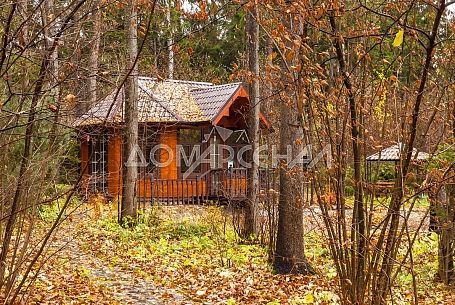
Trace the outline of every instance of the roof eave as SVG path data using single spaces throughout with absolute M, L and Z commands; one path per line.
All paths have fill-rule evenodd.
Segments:
M 242 97 L 249 99 L 249 95 L 244 87 L 241 83 L 239 83 L 238 88 L 234 91 L 225 104 L 211 121 L 211 122 L 213 126 L 217 126 L 221 120 L 225 115 L 225 112 L 230 108 L 237 98 Z M 271 125 L 270 121 L 261 113 L 259 114 L 260 118 L 259 118 L 269 132 L 273 132 L 274 130 Z
M 212 124 L 212 125 L 217 126 L 221 120 L 225 115 L 226 110 L 230 110 L 229 109 L 237 98 L 239 97 L 243 97 L 248 98 L 248 94 L 245 89 L 240 83 L 237 88 L 231 95 L 222 108 L 218 111 L 217 115 L 211 120 Z

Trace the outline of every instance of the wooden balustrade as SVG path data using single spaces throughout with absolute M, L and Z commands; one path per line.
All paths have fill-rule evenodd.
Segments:
M 139 179 L 137 185 L 137 195 L 140 204 L 145 206 L 146 202 L 154 204 L 168 205 L 187 204 L 200 204 L 210 202 L 228 201 L 232 200 L 239 201 L 245 200 L 247 195 L 247 169 L 243 168 L 232 168 L 228 169 L 220 169 L 212 170 L 204 175 L 198 177 L 183 179 L 158 179 L 151 175 Z M 260 170 L 260 189 L 271 189 L 274 180 L 271 176 L 272 171 L 264 171 Z

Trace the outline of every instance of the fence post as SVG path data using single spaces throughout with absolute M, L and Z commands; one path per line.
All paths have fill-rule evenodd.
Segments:
M 150 204 L 152 207 L 153 203 L 153 174 L 151 174 L 150 177 Z
M 200 205 L 199 190 L 199 176 L 196 176 L 196 200 L 198 205 Z

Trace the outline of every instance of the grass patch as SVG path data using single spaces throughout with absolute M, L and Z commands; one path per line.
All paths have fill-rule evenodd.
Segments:
M 39 205 L 38 209 L 38 213 L 41 219 L 46 223 L 50 223 L 54 222 L 57 218 L 67 199 L 67 195 L 66 195 L 59 198 L 48 203 Z M 76 196 L 72 196 L 69 203 L 68 208 L 64 212 L 63 217 L 66 217 L 73 209 L 81 204 L 81 200 Z
M 410 198 L 407 200 L 405 199 L 404 203 L 404 207 L 409 208 L 413 203 L 413 209 L 426 209 L 430 207 L 430 203 L 427 195 L 422 195 L 424 196 L 419 196 L 415 198 Z M 374 198 L 373 202 L 373 206 L 376 207 L 385 208 L 389 206 L 391 198 L 390 196 L 379 196 Z M 352 208 L 354 204 L 354 198 L 353 196 L 349 196 L 345 198 L 345 201 L 347 206 Z M 368 204 L 370 204 L 370 201 L 368 201 Z

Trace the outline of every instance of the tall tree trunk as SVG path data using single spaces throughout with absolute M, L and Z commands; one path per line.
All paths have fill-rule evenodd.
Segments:
M 95 0 L 93 11 L 93 18 L 92 39 L 90 48 L 89 67 L 88 88 L 88 103 L 88 107 L 92 106 L 97 100 L 97 86 L 98 62 L 100 41 L 101 19 L 100 0 Z
M 138 128 L 138 72 L 136 60 L 138 54 L 137 37 L 137 21 L 136 0 L 129 0 L 128 5 L 128 10 L 127 27 L 128 31 L 127 40 L 127 57 L 128 67 L 125 85 L 124 114 L 125 127 L 124 132 L 124 140 L 125 142 L 123 154 L 123 181 L 121 209 L 121 221 L 125 224 L 134 222 L 137 215 L 137 209 L 135 199 L 136 182 L 138 173 L 136 165 L 126 163 L 130 158 L 135 160 L 137 156 L 132 156 L 137 146 Z
M 49 140 L 48 153 L 56 152 L 58 140 L 57 137 L 60 120 L 61 100 L 62 100 L 60 86 L 60 79 L 59 75 L 60 71 L 58 53 L 58 46 L 57 44 L 51 55 L 49 65 L 49 81 L 48 85 L 51 98 L 49 102 L 52 106 L 53 111 L 52 116 L 52 125 L 49 132 Z M 46 0 L 44 14 L 44 23 L 45 27 L 44 31 L 46 38 L 47 49 L 50 49 L 56 38 L 58 27 L 56 20 L 54 20 L 57 13 L 54 0 Z M 58 172 L 58 160 L 53 159 L 48 166 L 47 181 L 51 181 L 55 183 L 55 179 Z
M 312 269 L 306 259 L 304 254 L 303 227 L 304 200 L 302 195 L 303 191 L 303 169 L 300 164 L 292 167 L 286 162 L 282 161 L 280 165 L 280 188 L 278 214 L 278 225 L 274 263 L 275 270 L 280 273 L 311 273 Z M 280 145 L 280 153 L 283 155 L 288 154 L 292 151 L 292 161 L 303 149 L 303 131 L 298 112 L 291 106 L 284 103 L 281 108 Z
M 249 136 L 252 148 L 250 157 L 251 167 L 248 173 L 248 190 L 246 208 L 244 231 L 246 237 L 254 236 L 256 232 L 257 204 L 257 196 L 259 184 L 259 127 L 260 105 L 259 69 L 259 40 L 258 9 L 256 3 L 250 10 L 247 15 L 248 60 L 249 70 L 251 74 L 251 78 L 249 84 L 250 108 L 249 119 Z
M 449 284 L 453 281 L 454 271 L 454 228 L 454 210 L 455 206 L 454 203 L 455 197 L 454 199 L 455 191 L 454 184 L 449 179 L 449 182 L 445 181 L 441 182 L 445 185 L 440 187 L 436 196 L 436 213 L 438 224 L 439 243 L 438 244 L 438 273 L 439 277 L 444 284 Z
M 57 25 L 55 19 L 57 15 L 55 11 L 55 7 L 54 0 L 46 0 L 42 14 L 43 14 L 44 34 L 46 37 L 45 41 L 46 43 L 46 48 L 50 49 L 53 44 L 56 37 Z M 58 103 L 60 96 L 60 92 L 58 84 L 59 82 L 59 68 L 58 49 L 57 45 L 52 52 L 49 64 L 49 85 L 51 97 L 54 103 Z
M 291 80 L 289 82 L 293 84 L 292 89 L 287 91 L 287 95 L 280 108 L 280 155 L 287 155 L 286 160 L 282 160 L 280 166 L 280 188 L 278 214 L 278 224 L 275 253 L 274 262 L 274 269 L 280 273 L 300 273 L 305 274 L 314 273 L 306 258 L 304 252 L 303 227 L 304 191 L 304 172 L 302 159 L 292 164 L 303 151 L 305 143 L 303 129 L 303 122 L 301 114 L 297 106 L 300 102 L 300 85 L 297 80 L 297 76 L 293 72 L 289 70 Z M 285 23 L 289 33 L 295 33 L 296 30 L 300 32 L 300 29 L 294 29 L 292 22 L 292 17 L 289 13 L 286 17 Z M 293 48 L 289 45 L 289 49 Z
M 73 107 L 73 114 L 75 118 L 83 114 L 88 110 L 87 104 L 88 94 L 87 95 L 88 81 L 80 85 L 79 80 L 86 77 L 86 70 L 89 70 L 89 65 L 87 65 L 87 69 L 82 69 L 74 68 L 74 80 L 75 94 L 78 98 L 72 102 L 76 103 L 68 105 Z M 81 32 L 83 23 L 83 17 L 86 13 L 82 10 L 77 12 L 73 22 L 73 26 L 75 35 L 74 40 L 74 55 L 70 58 L 69 65 L 74 67 L 78 67 L 83 63 L 82 55 L 83 57 L 82 50 L 85 39 L 81 36 Z
M 173 80 L 174 76 L 174 52 L 173 45 L 174 43 L 173 38 L 172 17 L 171 13 L 172 5 L 171 0 L 166 0 L 167 9 L 166 12 L 166 19 L 168 27 L 168 38 L 167 42 L 168 48 L 168 78 Z

